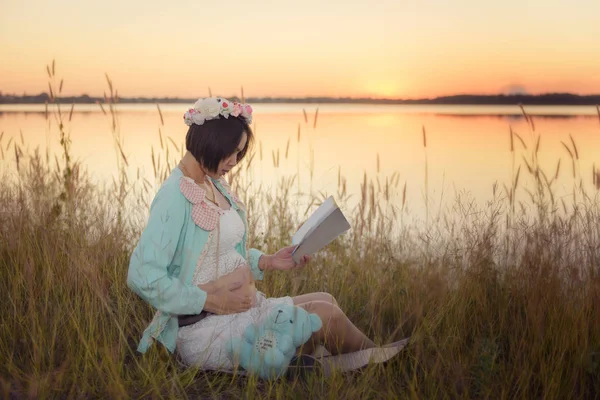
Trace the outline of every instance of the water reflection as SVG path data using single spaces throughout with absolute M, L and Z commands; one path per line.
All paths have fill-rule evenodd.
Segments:
M 535 135 L 529 128 L 518 107 L 467 106 L 395 106 L 325 105 L 320 107 L 316 129 L 313 125 L 316 105 L 281 104 L 259 104 L 255 106 L 256 154 L 252 168 L 246 172 L 252 180 L 263 187 L 274 186 L 282 176 L 298 174 L 297 187 L 302 191 L 336 193 L 338 188 L 338 170 L 347 180 L 347 190 L 357 198 L 364 175 L 381 185 L 394 174 L 399 175 L 398 191 L 407 186 L 407 204 L 416 214 L 423 214 L 425 195 L 433 201 L 451 201 L 458 192 L 466 191 L 482 204 L 491 198 L 494 182 L 507 183 L 513 179 L 512 154 L 510 150 L 509 126 L 522 138 L 526 148 L 518 142 L 515 154 L 516 165 L 523 165 L 535 143 Z M 563 143 L 571 145 L 570 134 L 578 147 L 579 158 L 576 167 L 585 184 L 591 188 L 594 165 L 600 166 L 600 124 L 594 107 L 528 107 L 527 112 L 534 116 L 536 132 L 541 135 L 539 161 L 543 168 L 553 174 L 560 159 L 564 165 L 557 181 L 558 197 L 568 197 L 573 189 L 571 162 Z M 155 105 L 118 105 L 118 126 L 132 175 L 154 181 L 151 151 L 164 156 L 168 146 L 170 158 L 180 153 L 187 127 L 182 123 L 182 112 L 188 105 L 167 104 L 161 107 L 164 119 L 163 127 Z M 104 115 L 97 105 L 76 105 L 72 120 L 66 125 L 73 141 L 73 156 L 87 167 L 95 179 L 106 181 L 116 174 L 118 166 L 110 118 Z M 43 105 L 10 106 L 4 105 L 0 107 L 0 131 L 5 132 L 2 142 L 5 158 L 0 163 L 6 169 L 15 168 L 8 160 L 7 144 L 11 137 L 20 144 L 20 133 L 24 136 L 25 147 L 48 149 L 54 154 L 60 151 L 58 132 L 53 122 L 49 129 Z M 531 183 L 525 175 L 520 178 L 523 189 L 531 189 Z M 423 128 L 427 137 L 427 148 L 423 146 Z M 425 194 L 425 176 L 427 170 L 428 190 Z M 158 132 L 160 127 L 163 140 L 162 147 Z M 65 106 L 62 111 L 68 113 L 70 106 Z M 276 168 L 273 160 L 278 158 L 279 162 Z M 307 111 L 306 121 L 302 109 Z

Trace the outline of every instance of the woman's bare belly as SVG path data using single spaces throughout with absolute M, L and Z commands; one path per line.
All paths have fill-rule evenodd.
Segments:
M 244 265 L 239 267 L 234 271 L 229 274 L 222 276 L 219 280 L 219 286 L 228 286 L 232 284 L 237 282 L 241 283 L 241 288 L 231 291 L 245 296 L 249 296 L 253 300 L 255 299 L 257 290 L 255 286 L 255 282 L 251 271 L 248 265 Z

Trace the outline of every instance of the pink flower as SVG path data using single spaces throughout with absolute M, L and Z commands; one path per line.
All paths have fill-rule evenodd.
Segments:
M 235 102 L 233 106 L 233 109 L 231 113 L 232 116 L 237 117 L 242 113 L 242 107 L 239 103 Z
M 189 109 L 183 116 L 185 124 L 189 126 L 191 126 L 194 122 L 194 114 L 198 113 L 197 112 L 197 111 L 193 109 Z
M 252 114 L 253 110 L 251 106 L 247 104 L 244 104 L 242 110 L 242 117 L 246 120 L 248 124 L 251 124 L 252 122 Z

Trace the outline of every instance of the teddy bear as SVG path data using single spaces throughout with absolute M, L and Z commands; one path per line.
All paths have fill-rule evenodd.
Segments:
M 234 365 L 239 365 L 251 374 L 257 374 L 264 379 L 275 379 L 280 377 L 286 372 L 291 360 L 294 356 L 297 348 L 301 346 L 309 340 L 313 333 L 319 331 L 322 327 L 322 322 L 318 314 L 308 313 L 304 308 L 284 304 L 276 306 L 260 325 L 250 324 L 245 330 L 241 338 L 232 339 L 228 342 L 227 349 L 228 355 Z

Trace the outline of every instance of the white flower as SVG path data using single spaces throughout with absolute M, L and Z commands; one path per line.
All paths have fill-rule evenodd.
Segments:
M 205 98 L 197 101 L 193 108 L 202 114 L 205 120 L 209 120 L 213 119 L 218 118 L 221 110 L 221 106 L 217 98 Z
M 192 109 L 190 109 L 184 113 L 184 122 L 187 126 L 191 126 L 194 122 L 192 116 L 197 113 L 196 110 Z
M 184 121 L 187 126 L 190 126 L 194 124 L 201 125 L 204 123 L 205 119 L 203 115 L 198 111 L 192 108 L 187 111 L 184 115 Z
M 203 114 L 199 112 L 196 112 L 192 114 L 192 122 L 198 125 L 202 125 L 204 123 L 205 119 L 204 115 Z

